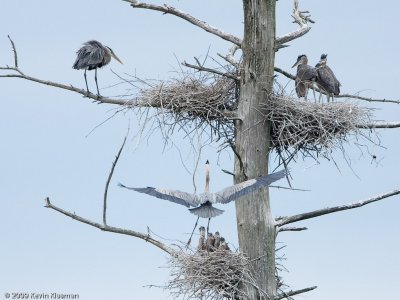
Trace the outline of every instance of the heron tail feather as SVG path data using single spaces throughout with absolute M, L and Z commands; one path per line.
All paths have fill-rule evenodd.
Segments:
M 204 218 L 210 218 L 218 216 L 224 212 L 225 211 L 216 208 L 211 205 L 204 205 L 204 204 L 200 206 L 195 208 L 189 209 L 189 211 L 199 217 Z

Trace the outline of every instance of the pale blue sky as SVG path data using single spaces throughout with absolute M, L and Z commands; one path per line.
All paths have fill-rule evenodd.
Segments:
M 17 79 L 0 79 L 0 97 L 2 105 L 0 123 L 1 146 L 0 240 L 0 300 L 5 292 L 40 292 L 79 293 L 82 300 L 129 299 L 169 299 L 168 294 L 160 289 L 142 287 L 149 284 L 162 285 L 167 281 L 166 257 L 163 252 L 135 238 L 107 233 L 74 221 L 43 207 L 45 197 L 49 196 L 54 204 L 88 218 L 100 221 L 104 186 L 111 164 L 130 123 L 132 132 L 110 185 L 109 196 L 109 224 L 145 232 L 147 227 L 166 239 L 186 241 L 196 219 L 182 207 L 121 189 L 115 185 L 118 181 L 137 186 L 157 186 L 192 191 L 191 175 L 184 170 L 175 146 L 162 151 L 163 142 L 157 133 L 138 145 L 133 136 L 138 126 L 133 114 L 118 115 L 87 137 L 89 132 L 113 113 L 114 106 L 94 104 L 76 94 Z M 176 59 L 191 61 L 195 55 L 203 58 L 210 46 L 210 56 L 226 52 L 231 45 L 177 18 L 150 11 L 131 9 L 127 3 L 119 0 L 52 1 L 2 0 L 0 24 L 0 65 L 13 64 L 7 33 L 11 35 L 18 48 L 20 66 L 27 74 L 84 88 L 83 72 L 72 69 L 76 50 L 87 40 L 96 39 L 111 47 L 124 62 L 122 66 L 114 61 L 98 73 L 100 88 L 119 82 L 109 68 L 119 73 L 136 74 L 144 78 L 170 78 L 178 67 Z M 299 233 L 281 233 L 278 241 L 285 243 L 286 267 L 290 272 L 283 277 L 294 289 L 317 285 L 317 290 L 299 297 L 306 300 L 371 299 L 393 299 L 400 276 L 399 197 L 394 197 L 366 207 L 302 222 L 310 230 Z M 398 99 L 398 56 L 400 44 L 394 34 L 398 29 L 399 4 L 394 0 L 378 6 L 375 1 L 311 1 L 300 1 L 301 10 L 310 10 L 316 23 L 308 34 L 277 53 L 276 66 L 289 70 L 299 54 L 307 53 L 311 64 L 316 64 L 321 53 L 328 53 L 329 63 L 342 83 L 342 91 L 380 98 Z M 351 141 L 347 148 L 356 177 L 344 161 L 340 152 L 333 154 L 340 167 L 340 173 L 332 162 L 324 161 L 315 166 L 313 161 L 298 159 L 298 163 L 291 166 L 294 186 L 313 190 L 308 193 L 271 190 L 274 215 L 288 215 L 363 199 L 400 187 L 398 172 L 400 160 L 398 155 L 400 128 L 378 131 L 383 148 L 368 146 L 380 162 L 377 166 L 366 151 L 363 156 Z M 228 32 L 242 36 L 242 1 L 215 1 L 173 0 L 168 3 L 192 14 Z M 232 155 L 226 151 L 218 158 L 215 146 L 205 149 L 200 161 L 210 160 L 212 167 L 212 190 L 218 190 L 232 183 L 232 179 L 219 169 L 233 169 Z M 234 204 L 223 206 L 225 213 L 211 222 L 211 229 L 220 231 L 233 245 L 237 246 Z M 291 21 L 292 1 L 280 0 L 277 4 L 277 35 L 297 29 Z M 362 105 L 375 108 L 376 119 L 398 121 L 400 109 L 396 104 L 383 105 L 358 102 Z M 173 140 L 181 150 L 189 171 L 193 171 L 195 159 L 187 139 L 178 133 Z M 198 188 L 203 189 L 203 163 L 196 176 Z M 103 89 L 102 93 L 112 95 L 124 91 L 124 86 L 113 89 Z M 93 74 L 89 73 L 89 84 L 94 89 Z M 280 75 L 281 83 L 286 84 L 287 80 Z M 288 91 L 293 91 L 293 84 L 289 83 Z

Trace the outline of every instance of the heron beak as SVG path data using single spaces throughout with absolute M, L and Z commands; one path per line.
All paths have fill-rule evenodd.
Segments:
M 300 60 L 296 61 L 296 63 L 290 68 L 293 68 L 297 66 L 299 64 Z
M 112 52 L 111 54 L 113 58 L 119 62 L 119 63 L 123 64 L 123 62 Z

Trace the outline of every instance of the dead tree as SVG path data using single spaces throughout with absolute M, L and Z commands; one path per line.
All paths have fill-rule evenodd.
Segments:
M 89 94 L 84 90 L 70 85 L 39 79 L 24 73 L 18 64 L 16 47 L 10 38 L 14 55 L 14 66 L 5 66 L 0 68 L 5 74 L 1 74 L 0 78 L 19 78 L 70 91 L 101 103 L 119 105 L 122 109 L 149 108 L 160 109 L 177 123 L 186 124 L 199 120 L 202 125 L 209 126 L 231 147 L 235 156 L 234 175 L 235 183 L 268 174 L 268 158 L 272 150 L 279 152 L 294 148 L 294 155 L 301 151 L 320 151 L 321 147 L 333 148 L 332 143 L 352 131 L 380 128 L 400 128 L 400 122 L 377 122 L 370 120 L 370 116 L 357 107 L 331 106 L 306 106 L 277 94 L 274 90 L 274 72 L 278 72 L 289 78 L 295 79 L 290 73 L 275 66 L 275 53 L 289 42 L 301 37 L 309 31 L 311 19 L 306 13 L 300 11 L 298 1 L 294 1 L 293 18 L 299 29 L 280 37 L 276 37 L 275 27 L 276 23 L 275 14 L 276 0 L 243 0 L 244 26 L 244 35 L 243 39 L 223 31 L 171 6 L 143 3 L 136 0 L 124 0 L 133 8 L 152 10 L 176 16 L 198 27 L 231 43 L 232 47 L 228 54 L 220 56 L 230 65 L 223 71 L 205 66 L 198 61 L 194 64 L 183 62 L 184 66 L 215 76 L 203 78 L 186 78 L 179 81 L 157 83 L 138 90 L 137 96 L 127 99 L 117 99 Z M 268 189 L 263 189 L 236 202 L 237 226 L 240 251 L 248 257 L 251 263 L 252 281 L 240 282 L 241 295 L 245 295 L 250 299 L 283 299 L 312 290 L 314 287 L 280 293 L 276 272 L 276 235 L 282 231 L 302 231 L 304 227 L 284 227 L 288 224 L 344 210 L 355 208 L 399 194 L 399 189 L 366 200 L 347 205 L 323 209 L 291 216 L 274 218 L 271 209 Z M 174 257 L 178 257 L 178 252 L 152 237 L 150 231 L 146 234 L 107 225 L 106 216 L 108 186 L 116 163 L 121 153 L 121 149 L 115 160 L 106 185 L 103 210 L 103 223 L 94 222 L 53 205 L 47 197 L 45 206 L 74 219 L 102 230 L 136 237 L 145 240 Z M 331 119 L 332 112 L 337 113 L 343 111 L 342 117 L 347 111 L 357 112 L 357 117 L 351 122 L 346 122 L 348 115 L 343 116 L 341 126 L 328 129 L 319 123 L 322 118 L 313 118 L 318 112 Z M 286 123 L 287 118 L 283 113 L 289 110 L 295 112 L 307 110 L 307 124 L 296 124 L 291 127 Z M 345 94 L 340 96 L 362 100 L 399 103 L 398 100 L 375 99 Z M 292 131 L 304 132 L 310 127 L 307 137 L 301 136 L 301 140 L 289 139 L 294 135 Z M 293 157 L 290 153 L 281 163 L 286 167 Z M 242 49 L 242 60 L 235 59 L 235 51 Z M 279 105 L 281 114 L 276 116 Z M 184 261 L 196 261 L 190 257 Z M 283 140 L 282 136 L 290 136 Z

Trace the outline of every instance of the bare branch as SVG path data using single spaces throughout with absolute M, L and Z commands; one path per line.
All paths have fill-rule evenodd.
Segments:
M 216 54 L 225 60 L 233 66 L 234 66 L 238 71 L 240 67 L 240 63 L 234 58 L 236 51 L 240 49 L 240 47 L 236 45 L 235 45 L 230 48 L 228 53 L 227 55 L 223 55 L 219 53 Z
M 274 297 L 275 300 L 278 300 L 286 298 L 297 295 L 303 293 L 311 291 L 317 288 L 317 286 L 313 286 L 313 287 L 306 288 L 299 290 L 292 290 L 288 292 L 285 292 L 281 293 Z
M 16 48 L 14 43 L 10 36 L 8 34 L 8 38 L 11 44 L 14 55 L 14 66 L 17 70 L 18 68 L 18 60 Z
M 133 8 L 139 8 L 153 10 L 162 12 L 165 14 L 169 14 L 174 15 L 187 21 L 194 25 L 199 27 L 206 31 L 222 38 L 223 39 L 233 43 L 241 47 L 241 39 L 231 34 L 225 32 L 215 27 L 210 25 L 205 22 L 194 17 L 187 13 L 165 4 L 162 6 L 145 3 L 135 0 L 122 0 L 129 3 L 130 3 Z
M 362 100 L 370 102 L 380 102 L 389 103 L 400 104 L 400 100 L 382 99 L 375 99 L 373 98 L 360 96 L 355 94 L 350 94 L 346 93 L 344 94 L 336 95 L 335 98 L 348 98 Z M 279 73 L 292 80 L 295 80 L 296 75 L 293 75 L 286 71 L 280 68 L 276 67 L 275 66 L 274 70 Z M 317 86 L 315 89 L 316 91 L 321 93 Z
M 278 232 L 291 231 L 301 231 L 308 230 L 308 228 L 306 227 L 281 227 L 283 228 L 279 228 L 278 231 Z
M 67 85 L 55 82 L 40 79 L 23 74 L 20 69 L 4 67 L 0 67 L 0 70 L 7 70 L 16 71 L 21 74 L 10 74 L 0 75 L 0 78 L 19 78 L 39 83 L 45 85 L 51 86 L 78 93 L 84 96 L 84 97 L 92 99 L 101 103 L 115 104 L 119 105 L 140 106 L 144 104 L 138 101 L 134 100 L 129 100 L 115 99 L 102 96 L 98 96 L 92 93 L 87 93 L 87 91 L 83 89 L 80 89 L 71 85 Z M 148 104 L 147 107 L 152 105 Z
M 137 238 L 142 239 L 159 248 L 167 253 L 172 256 L 176 255 L 175 251 L 166 245 L 159 241 L 152 238 L 149 234 L 145 234 L 131 230 L 119 228 L 101 224 L 87 219 L 79 216 L 74 213 L 69 212 L 62 209 L 56 206 L 51 203 L 48 196 L 45 200 L 45 207 L 55 210 L 75 220 L 89 225 L 97 228 L 103 231 L 105 231 L 137 237 Z
M 274 70 L 279 73 L 283 74 L 285 76 L 290 79 L 295 80 L 295 78 L 296 76 L 291 74 L 288 72 L 280 68 L 276 67 L 274 67 Z
M 382 102 L 391 103 L 400 104 L 400 100 L 379 99 L 375 99 L 367 97 L 363 97 L 358 95 L 346 94 L 341 94 L 334 97 L 337 98 L 351 98 L 355 99 L 364 100 L 370 102 Z
M 294 23 L 297 23 L 300 27 L 299 29 L 295 31 L 276 38 L 276 46 L 279 50 L 279 46 L 283 44 L 298 38 L 304 35 L 309 32 L 311 28 L 308 24 L 310 21 L 310 23 L 314 23 L 315 22 L 311 20 L 309 15 L 305 14 L 309 12 L 303 12 L 299 11 L 298 6 L 298 0 L 294 0 L 294 9 L 292 17 L 294 18 Z
M 363 124 L 357 125 L 358 128 L 368 129 L 381 128 L 387 129 L 388 128 L 399 128 L 400 126 L 400 122 L 378 122 L 378 121 L 373 123 Z
M 113 175 L 114 170 L 117 163 L 119 159 L 121 153 L 124 147 L 127 137 L 128 134 L 127 134 L 124 139 L 122 144 L 113 162 L 111 170 L 106 183 L 104 195 L 103 214 L 103 223 L 106 227 L 106 217 L 107 201 L 107 197 L 109 184 Z
M 238 81 L 239 80 L 238 76 L 236 76 L 231 73 L 227 72 L 223 72 L 210 68 L 204 67 L 201 65 L 196 65 L 190 64 L 185 61 L 182 64 L 183 66 L 195 69 L 199 71 L 203 71 L 216 74 L 222 76 Z
M 362 207 L 363 206 L 386 198 L 400 194 L 400 190 L 393 190 L 393 191 L 383 194 L 364 200 L 341 206 L 331 207 L 326 208 L 309 212 L 296 215 L 287 217 L 282 217 L 278 218 L 276 226 L 282 226 L 286 224 L 294 223 L 300 221 L 317 217 L 328 214 L 350 209 Z

